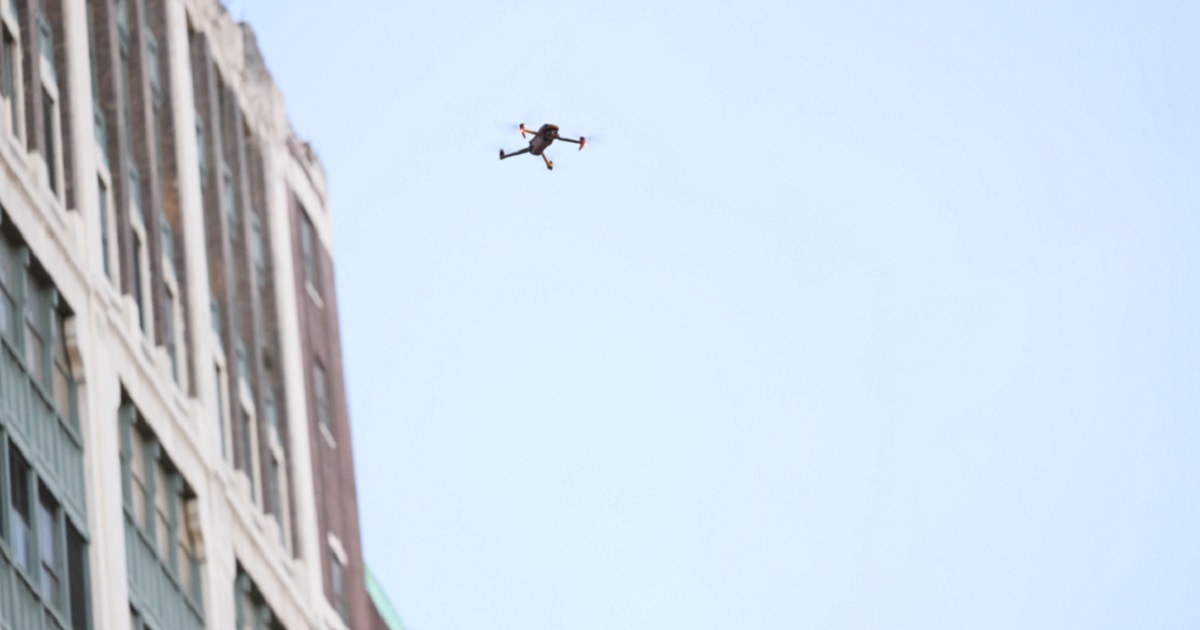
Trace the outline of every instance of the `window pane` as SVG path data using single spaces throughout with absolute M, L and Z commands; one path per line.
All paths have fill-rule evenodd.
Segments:
M 159 551 L 162 558 L 166 559 L 170 556 L 171 534 L 169 527 L 169 511 L 170 477 L 165 467 L 160 462 L 155 468 L 156 472 L 155 490 L 156 535 Z
M 176 531 L 176 536 L 178 547 L 178 576 L 188 595 L 194 597 L 193 570 L 193 564 L 195 556 L 195 551 L 190 528 L 187 523 L 187 501 L 180 499 L 178 503 L 178 521 Z
M 144 315 L 142 277 L 143 272 L 141 258 L 142 247 L 141 240 L 135 236 L 133 240 L 134 293 L 136 305 L 138 310 L 139 325 L 144 332 L 146 329 L 146 323 Z
M 43 356 L 44 348 L 43 341 L 36 329 L 31 323 L 27 322 L 26 327 L 26 337 L 25 341 L 26 355 L 26 362 L 30 372 L 39 382 L 44 378 L 44 365 Z
M 38 513 L 38 536 L 41 564 L 41 589 L 44 598 L 56 606 L 61 602 L 61 559 L 58 550 L 58 538 L 57 519 L 58 507 L 49 493 L 43 488 L 41 494 Z
M 54 347 L 54 355 L 55 379 L 54 385 L 56 404 L 61 415 L 66 418 L 73 419 L 72 399 L 71 392 L 74 383 L 70 373 L 69 358 L 67 352 L 65 325 L 66 317 L 61 312 L 56 314 L 56 331 Z
M 31 509 L 29 493 L 29 469 L 23 457 L 14 449 L 10 448 L 9 457 L 9 463 L 10 497 L 12 550 L 16 564 L 24 569 L 29 570 L 29 539 L 31 515 Z
M 4 29 L 3 57 L 4 69 L 4 92 L 9 101 L 8 106 L 10 114 L 10 128 L 13 135 L 20 137 L 20 125 L 18 108 L 17 85 L 16 81 L 18 48 L 14 37 L 8 29 Z
M 86 561 L 86 545 L 82 537 L 76 529 L 68 523 L 67 528 L 67 577 L 70 596 L 70 621 L 72 630 L 88 630 L 87 572 Z
M 107 188 L 102 180 L 98 180 L 99 216 L 101 231 L 103 266 L 106 275 L 110 280 L 113 279 L 113 272 L 111 268 L 110 255 L 110 240 L 108 218 L 108 192 Z
M 221 452 L 223 457 L 228 457 L 226 450 L 226 439 L 224 423 L 225 413 L 225 401 L 224 390 L 225 386 L 221 369 L 217 366 L 214 366 L 214 379 L 216 386 L 217 420 L 220 438 Z
M 307 283 L 315 289 L 319 290 L 313 240 L 313 228 L 307 216 L 303 216 L 301 220 L 301 242 L 305 268 L 306 279 Z
M 131 500 L 134 521 L 139 528 L 145 528 L 146 521 L 145 447 L 144 439 L 138 429 L 134 428 L 132 432 L 130 468 L 132 496 Z
M 50 188 L 54 193 L 59 194 L 57 156 L 57 149 L 54 134 L 55 106 L 54 102 L 47 91 L 43 90 L 42 98 L 43 108 L 43 119 L 44 141 L 46 149 L 45 158 Z
M 255 500 L 255 473 L 253 463 L 253 426 L 248 413 L 243 410 L 241 414 L 242 436 L 241 434 L 242 450 L 242 469 L 246 472 L 250 482 L 250 491 L 251 499 Z

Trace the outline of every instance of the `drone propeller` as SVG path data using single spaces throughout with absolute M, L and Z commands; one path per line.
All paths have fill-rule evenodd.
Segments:
M 523 123 L 522 122 L 519 126 L 519 130 L 523 138 L 525 137 L 527 133 L 535 133 L 532 131 L 527 129 Z

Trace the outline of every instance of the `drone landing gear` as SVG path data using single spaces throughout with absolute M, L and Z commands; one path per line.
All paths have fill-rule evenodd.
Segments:
M 542 156 L 544 160 L 548 169 L 553 171 L 553 163 L 543 152 Z

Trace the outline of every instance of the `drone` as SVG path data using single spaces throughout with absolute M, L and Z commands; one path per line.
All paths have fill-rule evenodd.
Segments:
M 529 142 L 529 146 L 513 153 L 507 153 L 501 148 L 500 153 L 501 160 L 518 155 L 529 153 L 536 156 L 541 156 L 545 162 L 548 169 L 553 170 L 554 164 L 543 152 L 556 140 L 578 144 L 581 151 L 586 144 L 586 138 L 581 136 L 578 140 L 558 136 L 559 126 L 551 124 L 544 124 L 536 131 L 528 130 L 523 123 L 518 126 L 523 138 L 528 134 L 533 134 L 533 138 Z

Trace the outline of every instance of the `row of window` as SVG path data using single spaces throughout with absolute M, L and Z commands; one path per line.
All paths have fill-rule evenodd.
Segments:
M 42 608 L 63 627 L 78 630 L 88 629 L 87 543 L 82 500 L 74 499 L 75 512 L 65 506 L 70 502 L 69 487 L 82 493 L 82 474 L 72 476 L 62 460 L 70 457 L 82 469 L 82 449 L 75 400 L 75 386 L 66 346 L 66 329 L 70 311 L 59 300 L 56 290 L 16 233 L 6 224 L 0 231 L 0 404 L 5 411 L 0 416 L 0 529 L 0 573 L 6 574 L 14 588 L 6 595 L 19 598 L 24 592 L 26 604 Z M 9 616 L 21 614 L 19 604 L 15 610 L 0 609 L 0 622 L 7 622 L 9 627 L 21 627 L 26 620 Z
M 6 494 L 7 518 L 0 512 L 0 561 L 16 570 L 17 578 L 27 584 L 51 614 L 72 630 L 87 630 L 89 622 L 86 555 L 87 543 L 80 530 L 64 511 L 54 489 L 18 447 L 4 432 L 0 430 L 0 473 L 5 480 L 0 493 Z M 0 611 L 1 619 L 6 611 Z

